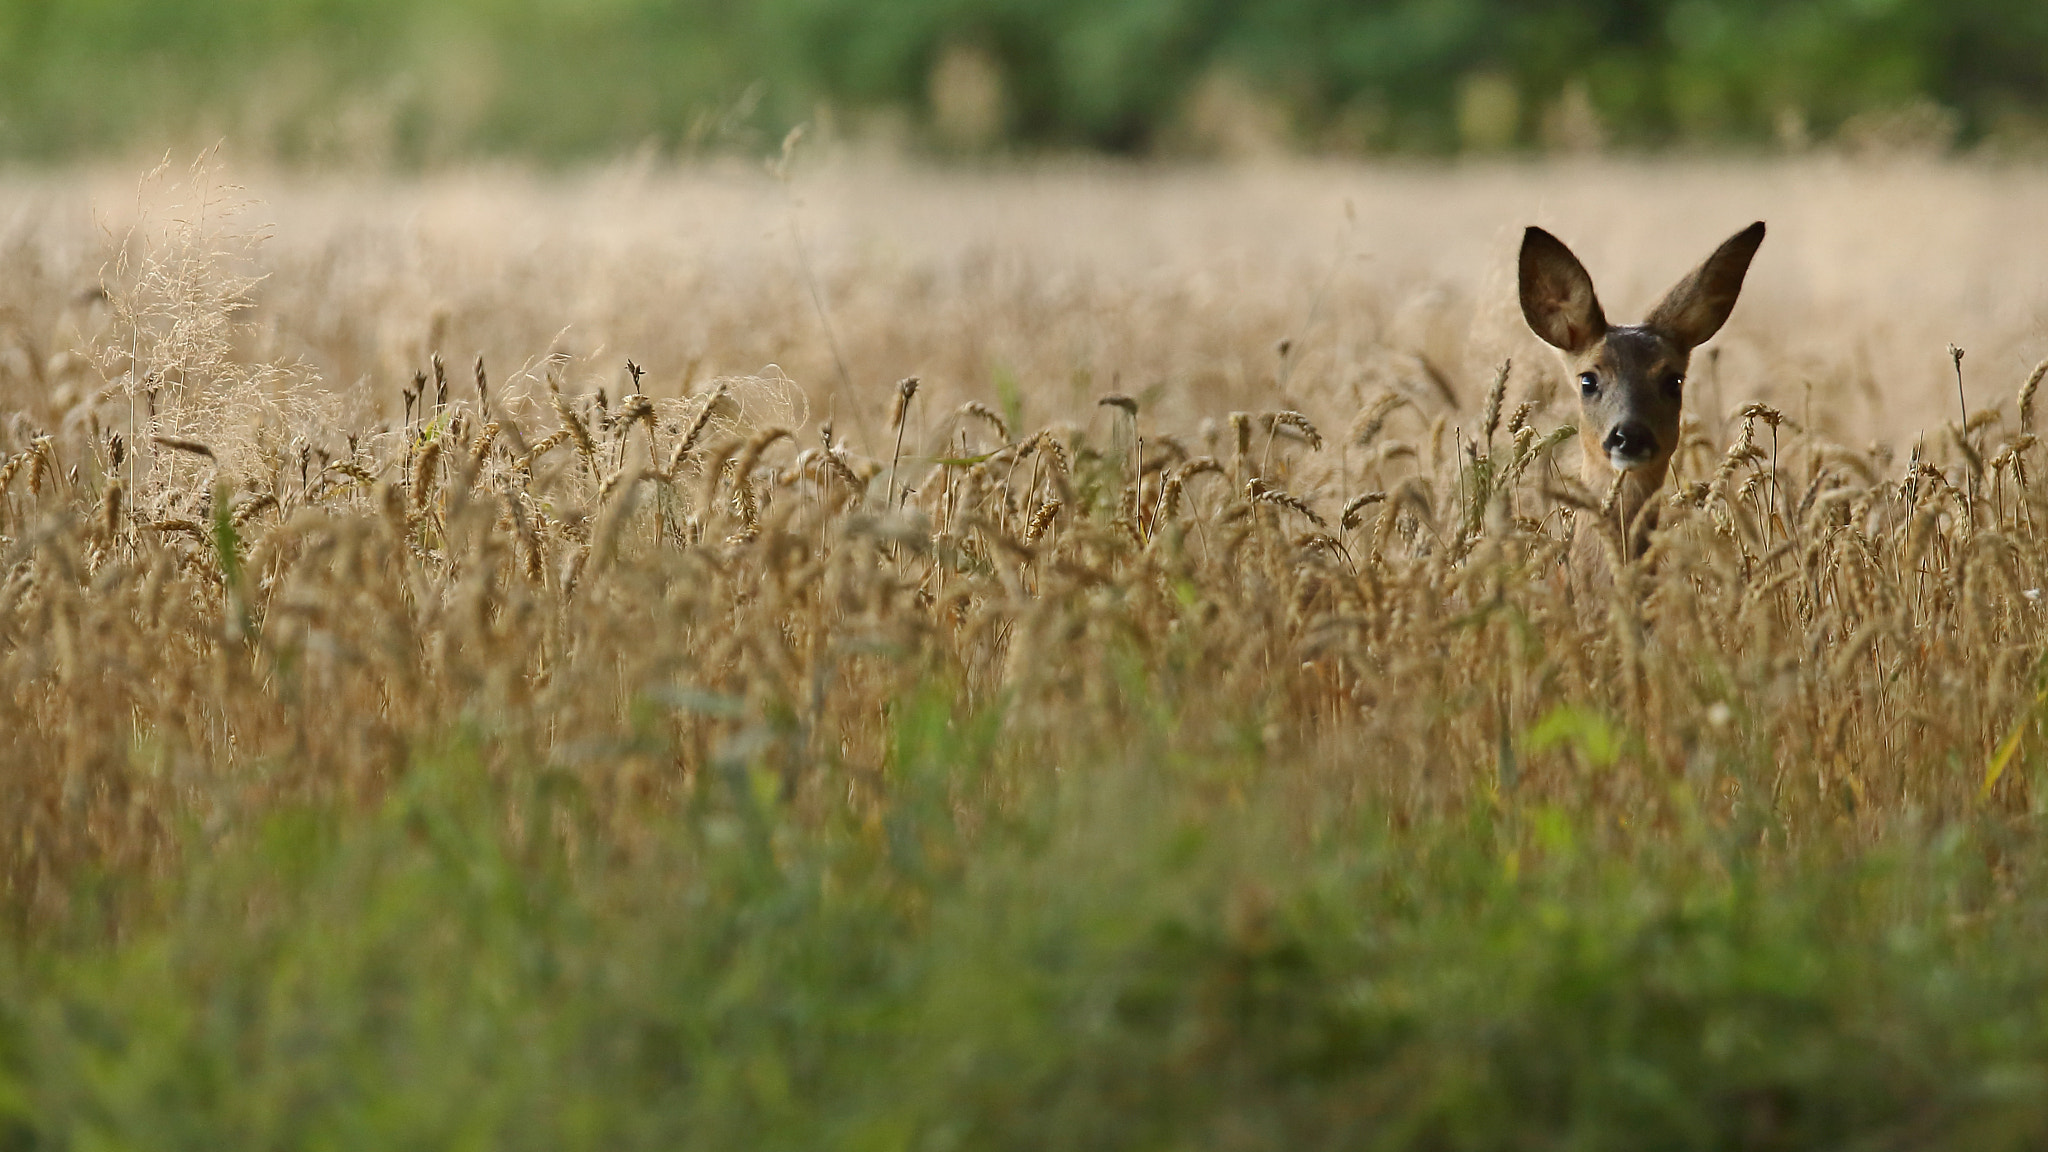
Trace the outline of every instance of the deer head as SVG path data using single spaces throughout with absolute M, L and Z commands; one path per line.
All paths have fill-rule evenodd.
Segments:
M 1760 221 L 1725 241 L 1705 262 L 1680 281 L 1640 325 L 1609 326 L 1586 268 L 1561 241 L 1538 227 L 1527 228 L 1519 257 L 1519 290 L 1524 317 L 1537 335 L 1561 352 L 1581 398 L 1580 436 L 1592 479 L 1610 479 L 1615 471 L 1626 475 L 1624 511 L 1626 523 L 1663 481 L 1678 444 L 1686 378 L 1692 351 L 1715 335 L 1732 312 L 1749 266 L 1767 231 Z

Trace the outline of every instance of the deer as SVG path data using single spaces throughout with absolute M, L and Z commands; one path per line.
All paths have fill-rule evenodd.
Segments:
M 1676 284 L 1640 325 L 1609 325 L 1588 272 L 1566 245 L 1541 227 L 1527 227 L 1519 254 L 1519 292 L 1524 318 L 1536 335 L 1561 353 L 1568 375 L 1578 387 L 1581 418 L 1579 428 L 1586 482 L 1595 492 L 1610 492 L 1626 560 L 1640 559 L 1648 549 L 1656 508 L 1644 508 L 1663 484 L 1679 442 L 1685 386 L 1692 352 L 1717 334 L 1729 318 L 1767 227 L 1760 220 L 1726 240 L 1698 267 Z

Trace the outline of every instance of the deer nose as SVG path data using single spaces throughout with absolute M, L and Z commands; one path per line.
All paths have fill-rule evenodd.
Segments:
M 1626 421 L 1614 427 L 1607 435 L 1602 446 L 1611 456 L 1633 463 L 1644 461 L 1655 455 L 1658 448 L 1656 436 L 1648 426 L 1639 421 Z

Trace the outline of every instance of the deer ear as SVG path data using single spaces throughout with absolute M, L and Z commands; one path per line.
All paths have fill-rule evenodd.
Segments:
M 1650 315 L 1646 324 L 1688 350 L 1708 341 L 1723 326 L 1734 308 L 1750 264 L 1766 233 L 1765 223 L 1759 221 L 1723 243 L 1701 266 L 1678 283 Z
M 1579 261 L 1563 243 L 1542 228 L 1527 227 L 1519 256 L 1519 286 L 1522 309 L 1529 326 L 1544 341 L 1568 353 L 1581 353 L 1605 335 L 1608 326 L 1590 276 Z

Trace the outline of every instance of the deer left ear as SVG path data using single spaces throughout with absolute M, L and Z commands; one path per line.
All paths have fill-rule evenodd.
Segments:
M 1526 229 L 1518 260 L 1519 296 L 1524 315 L 1531 329 L 1544 341 L 1570 354 L 1582 353 L 1606 334 L 1608 326 L 1590 276 L 1570 249 L 1546 230 L 1533 226 Z
M 1759 221 L 1723 243 L 1701 266 L 1678 283 L 1650 315 L 1646 324 L 1688 351 L 1707 341 L 1723 326 L 1735 306 L 1749 266 L 1765 235 L 1766 225 Z

